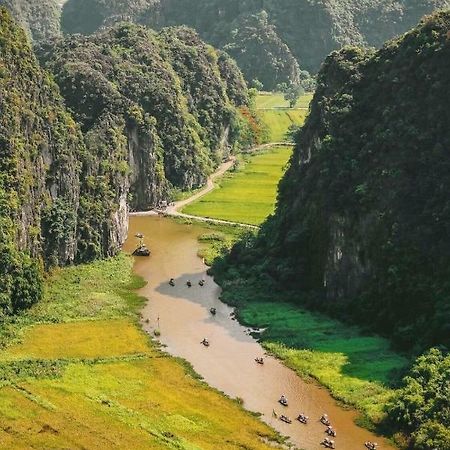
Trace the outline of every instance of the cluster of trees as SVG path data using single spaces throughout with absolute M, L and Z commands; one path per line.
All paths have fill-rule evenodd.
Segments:
M 404 387 L 398 390 L 395 397 L 388 406 L 391 421 L 412 433 L 413 447 L 418 450 L 440 449 L 445 450 L 450 448 L 450 354 L 434 348 L 418 358 L 404 382 Z

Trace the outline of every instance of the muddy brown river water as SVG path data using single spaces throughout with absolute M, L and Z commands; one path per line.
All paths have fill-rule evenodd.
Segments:
M 160 340 L 170 354 L 187 359 L 208 384 L 233 397 L 242 398 L 246 409 L 261 413 L 264 421 L 284 435 L 288 436 L 296 447 L 307 450 L 323 449 L 320 443 L 326 436 L 324 426 L 318 421 L 321 415 L 326 412 L 337 432 L 336 449 L 349 450 L 365 450 L 364 441 L 378 441 L 380 450 L 394 448 L 382 439 L 355 425 L 356 412 L 342 409 L 326 390 L 314 383 L 306 382 L 275 358 L 267 357 L 263 366 L 254 363 L 255 357 L 264 356 L 264 350 L 256 340 L 248 334 L 249 330 L 230 318 L 233 309 L 219 301 L 220 289 L 206 273 L 207 268 L 197 254 L 199 247 L 197 236 L 209 231 L 199 226 L 179 224 L 170 219 L 151 216 L 135 216 L 130 218 L 129 238 L 124 247 L 124 251 L 133 251 L 136 245 L 135 234 L 139 232 L 145 234 L 145 241 L 152 251 L 150 258 L 136 258 L 135 271 L 149 283 L 139 293 L 149 299 L 143 311 L 143 326 L 151 334 L 156 327 L 161 330 Z M 285 414 L 293 420 L 289 426 L 273 416 L 274 409 L 278 415 Z M 306 426 L 294 420 L 301 412 L 309 416 L 310 422 Z M 277 403 L 281 394 L 286 394 L 290 405 L 286 408 Z M 199 344 L 205 336 L 210 342 L 209 348 Z M 197 285 L 201 277 L 207 281 L 204 287 Z M 175 287 L 169 286 L 170 277 L 175 279 Z M 213 317 L 209 310 L 216 307 L 217 314 Z M 186 287 L 187 280 L 192 280 L 192 288 Z

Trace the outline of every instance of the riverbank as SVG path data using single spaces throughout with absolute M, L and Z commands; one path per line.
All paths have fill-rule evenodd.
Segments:
M 143 282 L 132 273 L 133 259 L 122 253 L 116 258 L 87 265 L 56 270 L 48 276 L 45 285 L 45 297 L 38 305 L 2 324 L 0 341 L 0 448 L 101 448 L 204 449 L 273 448 L 268 443 L 280 440 L 274 432 L 234 401 L 220 394 L 200 381 L 189 365 L 162 352 L 141 329 L 138 312 L 147 300 L 136 296 L 135 289 L 143 286 Z
M 246 326 L 266 330 L 258 338 L 267 351 L 283 361 L 286 365 L 294 370 L 304 379 L 313 378 L 328 389 L 332 396 L 344 404 L 357 409 L 362 414 L 358 421 L 364 427 L 382 432 L 385 406 L 393 396 L 396 388 L 411 361 L 407 358 L 391 350 L 389 341 L 379 336 L 365 334 L 362 330 L 348 325 L 316 312 L 312 312 L 301 306 L 294 294 L 259 288 L 251 279 L 246 279 L 234 270 L 229 271 L 218 263 L 214 266 L 211 272 L 222 289 L 221 299 L 226 303 L 236 307 L 238 321 Z M 234 229 L 210 225 L 211 232 L 201 237 L 202 247 L 201 254 L 209 265 L 213 265 L 215 259 L 229 251 L 235 241 L 244 236 L 245 231 L 239 233 Z
M 338 432 L 336 443 L 338 448 L 349 450 L 360 450 L 366 441 L 378 441 L 385 450 L 392 447 L 372 433 L 355 425 L 356 411 L 342 407 L 317 383 L 304 380 L 276 358 L 264 354 L 264 349 L 252 336 L 252 331 L 235 320 L 233 309 L 219 300 L 220 288 L 206 272 L 208 268 L 198 256 L 200 246 L 198 241 L 210 241 L 212 228 L 206 229 L 203 223 L 182 223 L 160 216 L 137 216 L 130 219 L 130 237 L 142 233 L 152 253 L 150 258 L 137 258 L 134 270 L 149 283 L 138 292 L 150 300 L 142 310 L 143 324 L 146 331 L 153 334 L 157 329 L 158 339 L 168 353 L 187 360 L 209 385 L 240 401 L 245 408 L 261 415 L 262 420 L 290 439 L 298 447 L 307 450 L 318 450 L 323 439 L 325 429 L 318 419 L 323 412 L 327 412 Z M 295 419 L 301 411 L 311 418 L 307 428 Z M 283 392 L 289 399 L 289 407 L 283 407 L 277 402 Z M 136 239 L 131 237 L 125 245 L 125 250 L 130 251 L 136 246 Z M 280 414 L 285 414 L 294 421 L 289 425 L 280 420 Z M 265 356 L 264 365 L 256 364 L 255 357 Z M 211 344 L 207 347 L 200 345 L 205 336 Z M 233 232 L 238 232 L 237 227 L 233 227 Z

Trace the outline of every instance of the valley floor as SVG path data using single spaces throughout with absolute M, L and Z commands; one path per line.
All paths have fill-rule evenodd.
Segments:
M 46 281 L 45 299 L 30 310 L 5 323 L 1 328 L 0 375 L 0 448 L 123 448 L 230 449 L 245 448 L 260 449 L 273 448 L 267 443 L 278 438 L 274 432 L 232 400 L 205 385 L 185 362 L 170 357 L 159 349 L 141 329 L 137 320 L 137 311 L 144 303 L 133 291 L 143 283 L 132 275 L 132 259 L 123 254 L 116 258 L 87 265 L 54 271 Z
M 205 196 L 183 208 L 182 212 L 187 214 L 254 225 L 260 225 L 266 217 L 273 212 L 276 199 L 277 186 L 292 153 L 292 148 L 283 146 L 276 146 L 251 155 L 241 157 L 236 170 L 225 174 L 218 184 L 217 188 Z

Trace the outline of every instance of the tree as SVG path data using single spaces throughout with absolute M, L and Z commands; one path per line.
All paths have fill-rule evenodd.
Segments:
M 251 83 L 251 87 L 256 89 L 258 91 L 262 91 L 264 87 L 263 83 L 257 79 L 253 79 Z
M 288 86 L 287 87 L 284 92 L 284 99 L 289 102 L 290 108 L 294 108 L 297 102 L 300 97 L 304 92 L 303 88 L 300 85 L 292 84 Z

